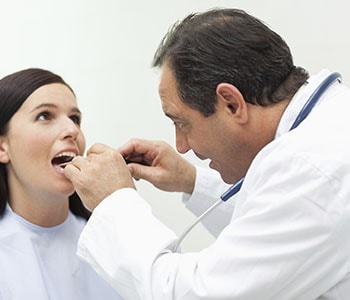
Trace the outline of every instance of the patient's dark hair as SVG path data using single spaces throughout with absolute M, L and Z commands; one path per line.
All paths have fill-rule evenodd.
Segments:
M 14 115 L 29 96 L 36 90 L 42 86 L 53 83 L 60 83 L 65 85 L 74 93 L 71 87 L 59 76 L 47 70 L 36 68 L 31 68 L 16 72 L 6 76 L 0 80 L 0 136 L 6 134 L 8 129 L 8 124 L 13 115 Z M 9 193 L 7 172 L 5 164 L 0 163 L 0 217 L 3 215 L 7 204 L 9 200 Z M 90 213 L 83 205 L 81 200 L 75 192 L 69 197 L 69 205 L 70 209 L 74 214 L 82 217 L 88 220 Z

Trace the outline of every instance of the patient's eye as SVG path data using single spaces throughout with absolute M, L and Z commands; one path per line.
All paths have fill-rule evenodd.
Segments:
M 70 118 L 73 122 L 79 126 L 80 126 L 81 122 L 81 115 L 77 113 L 78 114 L 74 114 L 70 116 Z
M 37 115 L 36 120 L 41 121 L 43 121 L 50 120 L 52 117 L 51 113 L 47 111 L 42 111 L 44 112 L 41 112 Z

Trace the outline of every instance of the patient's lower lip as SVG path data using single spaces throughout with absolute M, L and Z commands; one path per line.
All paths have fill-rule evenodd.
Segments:
M 54 167 L 58 170 L 62 170 L 71 162 L 65 162 L 67 163 L 57 164 L 53 164 Z
M 58 165 L 62 168 L 64 168 L 69 164 L 71 163 L 69 162 L 66 163 Z
M 60 165 L 53 165 L 54 169 L 59 172 L 59 173 L 64 174 L 64 167 L 63 167 Z

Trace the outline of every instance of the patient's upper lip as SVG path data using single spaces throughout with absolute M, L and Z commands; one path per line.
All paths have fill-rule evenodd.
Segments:
M 54 158 L 57 157 L 65 155 L 75 156 L 79 155 L 79 151 L 75 148 L 68 148 L 63 150 L 62 150 L 56 154 L 55 154 Z
M 65 156 L 70 156 L 75 157 L 77 154 L 75 152 L 69 151 L 64 151 L 60 153 L 55 156 L 54 158 Z
M 60 167 L 65 167 L 72 159 L 78 155 L 78 153 L 77 149 L 66 149 L 61 151 L 54 156 L 51 161 L 52 164 L 62 166 Z

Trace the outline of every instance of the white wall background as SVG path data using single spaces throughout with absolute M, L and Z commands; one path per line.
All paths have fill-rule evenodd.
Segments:
M 89 146 L 95 142 L 102 142 L 117 147 L 132 137 L 140 137 L 150 139 L 162 139 L 174 145 L 173 124 L 163 116 L 157 92 L 158 72 L 150 67 L 153 55 L 162 37 L 171 25 L 191 12 L 201 11 L 214 7 L 234 7 L 243 9 L 263 20 L 273 29 L 285 38 L 292 50 L 296 65 L 301 65 L 313 73 L 323 68 L 341 72 L 345 83 L 350 83 L 350 71 L 348 57 L 350 50 L 350 39 L 349 35 L 350 21 L 348 5 L 346 0 L 236 0 L 190 0 L 167 1 L 163 0 L 136 0 L 132 1 L 110 0 L 0 0 L 0 77 L 27 67 L 40 67 L 49 69 L 61 75 L 75 90 L 83 116 L 83 126 Z M 183 208 L 180 194 L 160 192 L 147 183 L 139 181 L 137 185 L 140 192 L 153 207 L 154 213 L 178 234 L 193 220 L 193 216 Z M 209 244 L 213 239 L 200 225 L 184 242 L 183 248 L 188 251 L 197 250 Z M 194 162 L 198 162 L 191 154 L 186 156 Z

